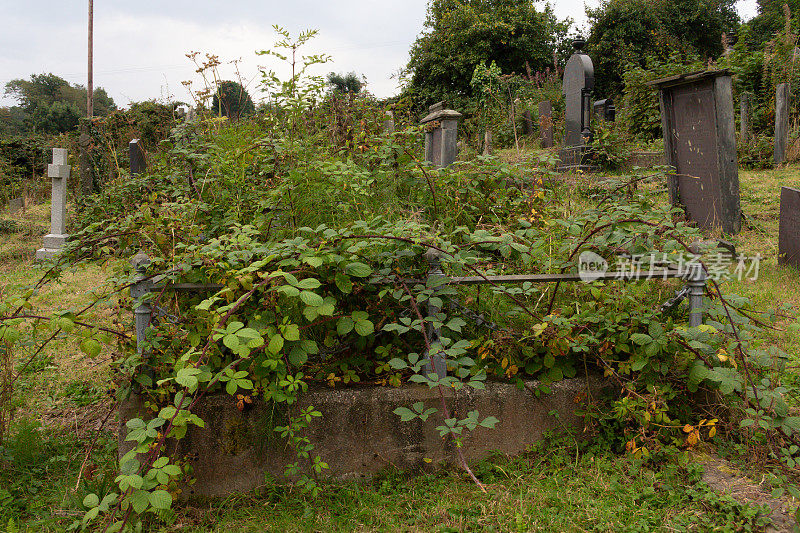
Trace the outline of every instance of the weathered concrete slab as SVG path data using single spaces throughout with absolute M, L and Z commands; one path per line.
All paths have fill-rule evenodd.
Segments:
M 330 465 L 329 477 L 338 480 L 367 479 L 388 468 L 423 470 L 454 461 L 452 446 L 440 437 L 435 427 L 441 424 L 441 412 L 426 421 L 401 422 L 394 409 L 421 401 L 428 407 L 441 407 L 437 390 L 414 386 L 401 388 L 381 387 L 309 390 L 293 408 L 293 413 L 311 404 L 324 415 L 312 423 L 308 435 L 315 447 L 313 452 Z M 248 410 L 240 413 L 233 398 L 224 394 L 215 394 L 202 399 L 195 411 L 206 423 L 206 429 L 192 428 L 180 443 L 178 453 L 190 457 L 197 483 L 187 489 L 186 497 L 210 497 L 250 490 L 263 484 L 265 473 L 281 480 L 286 464 L 297 460 L 286 443 L 272 428 L 286 422 L 286 407 L 258 401 Z M 447 391 L 450 406 L 459 417 L 477 409 L 481 417 L 496 416 L 500 421 L 495 429 L 478 428 L 466 440 L 465 453 L 469 461 L 478 461 L 492 451 L 515 455 L 542 438 L 544 432 L 567 426 L 579 426 L 582 420 L 575 413 L 590 392 L 595 396 L 600 393 L 605 382 L 595 375 L 587 379 L 569 379 L 551 385 L 553 393 L 536 398 L 528 389 L 518 390 L 514 385 L 488 382 L 485 391 L 463 389 L 454 399 L 452 390 Z M 130 444 L 123 442 L 125 434 L 124 423 L 143 409 L 135 398 L 120 406 L 120 455 L 131 449 Z M 559 413 L 560 421 L 549 414 L 553 409 Z

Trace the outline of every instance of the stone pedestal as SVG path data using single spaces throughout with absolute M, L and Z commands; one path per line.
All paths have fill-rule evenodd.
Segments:
M 68 237 L 66 233 L 66 211 L 67 181 L 70 175 L 70 167 L 67 159 L 68 153 L 67 149 L 53 148 L 53 163 L 48 165 L 48 175 L 52 181 L 51 204 L 51 232 L 43 238 L 43 247 L 36 251 L 36 260 L 42 260 L 52 258 L 60 252 Z
M 425 160 L 437 167 L 446 167 L 453 163 L 456 159 L 458 151 L 457 146 L 457 132 L 458 120 L 463 116 L 455 110 L 446 109 L 443 101 L 429 107 L 429 114 L 421 120 L 421 124 L 426 127 L 425 140 Z

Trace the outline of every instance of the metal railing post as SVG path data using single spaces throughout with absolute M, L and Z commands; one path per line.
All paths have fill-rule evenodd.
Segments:
M 441 266 L 441 254 L 437 251 L 433 249 L 429 249 L 425 254 L 425 258 L 428 262 L 429 266 L 428 277 L 428 286 L 431 281 L 435 281 L 434 286 L 433 295 L 436 295 L 439 291 L 441 280 L 444 276 Z M 446 359 L 440 350 L 432 355 L 428 352 L 425 367 L 426 374 L 435 373 L 441 379 L 445 378 L 447 374 L 447 370 Z M 439 343 L 440 335 L 440 329 L 430 324 L 426 326 L 429 341 L 432 346 Z M 432 302 L 432 298 L 429 298 L 427 305 L 427 316 L 432 317 L 440 312 L 441 308 L 436 305 Z
M 137 273 L 130 291 L 131 296 L 134 300 L 139 298 L 149 292 L 152 287 L 152 280 L 147 278 L 146 274 L 146 270 L 151 262 L 149 258 L 144 252 L 139 252 L 131 261 L 132 266 L 134 267 Z M 152 306 L 148 301 L 144 301 L 134 309 L 135 327 L 137 350 L 137 354 L 141 356 L 145 355 L 144 345 L 147 329 L 149 328 L 152 318 Z
M 689 288 L 689 302 L 690 306 L 689 321 L 690 327 L 699 327 L 703 322 L 703 299 L 707 282 L 707 275 L 705 270 L 700 263 L 692 265 L 688 273 L 687 280 L 687 284 Z

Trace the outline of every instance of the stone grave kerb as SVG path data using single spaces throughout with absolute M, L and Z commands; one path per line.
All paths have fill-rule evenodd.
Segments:
M 66 215 L 67 183 L 71 170 L 68 160 L 68 149 L 53 148 L 53 163 L 48 164 L 48 175 L 51 179 L 51 226 L 50 233 L 43 237 L 43 247 L 36 251 L 36 260 L 42 260 L 51 258 L 60 252 L 69 236 L 66 232 Z
M 458 122 L 463 114 L 451 109 L 446 109 L 445 102 L 441 101 L 429 107 L 429 113 L 420 122 L 425 128 L 425 160 L 437 167 L 446 167 L 453 163 L 457 156 L 457 132 Z

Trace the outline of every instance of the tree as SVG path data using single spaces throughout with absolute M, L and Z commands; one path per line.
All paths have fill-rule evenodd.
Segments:
M 327 82 L 332 91 L 336 93 L 345 94 L 351 93 L 354 94 L 358 94 L 362 88 L 362 82 L 354 71 L 347 74 L 340 74 L 332 72 L 327 75 Z
M 786 17 L 786 7 L 789 11 L 791 30 L 795 33 L 800 33 L 800 24 L 797 17 L 800 12 L 800 0 L 758 0 L 758 15 L 746 23 L 750 30 L 747 35 L 748 45 L 752 48 L 761 48 L 766 43 L 774 38 L 777 33 L 785 31 Z
M 570 20 L 559 21 L 548 3 L 541 12 L 536 10 L 533 0 L 430 0 L 425 29 L 412 46 L 409 62 L 403 74 L 407 81 L 405 91 L 423 105 L 446 99 L 453 103 L 472 96 L 471 79 L 477 64 L 489 65 L 493 60 L 504 74 L 526 72 L 526 64 L 536 72 L 553 65 L 556 56 L 565 57 L 568 50 L 566 36 Z
M 80 117 L 86 115 L 86 88 L 80 85 L 72 85 L 62 78 L 51 73 L 47 74 L 33 74 L 29 80 L 21 79 L 13 79 L 5 85 L 5 94 L 19 100 L 19 109 L 23 112 L 22 127 L 23 131 L 33 131 L 43 133 L 60 133 L 70 131 L 76 128 Z M 93 93 L 94 114 L 100 116 L 107 115 L 117 107 L 103 88 L 97 88 Z
M 232 121 L 237 121 L 242 117 L 251 114 L 255 112 L 254 104 L 250 96 L 244 87 L 239 83 L 232 81 L 222 81 L 219 84 L 212 103 L 212 112 L 216 115 L 226 116 Z
M 688 62 L 698 57 L 702 59 L 718 57 L 722 51 L 722 34 L 734 31 L 738 24 L 738 18 L 734 6 L 735 0 L 677 0 L 663 1 L 641 0 L 604 0 L 597 9 L 586 9 L 591 23 L 591 32 L 588 42 L 588 50 L 595 66 L 595 95 L 599 97 L 620 97 L 623 89 L 623 73 L 632 66 L 645 67 L 648 61 L 665 61 L 671 58 L 682 57 Z

